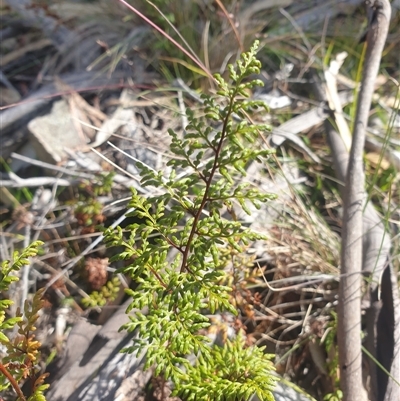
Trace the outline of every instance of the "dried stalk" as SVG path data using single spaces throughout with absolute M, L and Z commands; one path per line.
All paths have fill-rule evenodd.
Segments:
M 373 4 L 368 4 L 373 11 L 373 15 L 367 36 L 367 48 L 364 68 L 358 102 L 344 194 L 344 208 L 342 238 L 341 267 L 342 271 L 339 294 L 339 323 L 338 332 L 340 375 L 341 385 L 344 395 L 343 401 L 366 401 L 368 397 L 363 389 L 362 376 L 361 331 L 361 283 L 362 261 L 362 237 L 363 209 L 365 204 L 364 187 L 363 154 L 366 130 L 375 81 L 377 76 L 383 49 L 386 40 L 391 14 L 390 4 L 388 0 L 375 0 Z

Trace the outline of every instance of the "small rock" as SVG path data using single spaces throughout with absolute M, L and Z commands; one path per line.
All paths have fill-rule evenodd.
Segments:
M 64 99 L 54 103 L 50 114 L 36 118 L 30 121 L 28 127 L 32 135 L 32 143 L 36 151 L 38 159 L 49 163 L 56 164 L 66 160 L 68 156 L 64 149 L 67 148 L 73 150 L 81 149 L 87 146 L 85 139 L 80 136 L 75 127 L 71 117 L 68 103 Z

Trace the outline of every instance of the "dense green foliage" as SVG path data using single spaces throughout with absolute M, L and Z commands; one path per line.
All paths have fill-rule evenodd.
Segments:
M 41 299 L 43 290 L 39 290 L 33 297 L 32 305 L 25 301 L 23 314 L 18 307 L 15 317 L 6 318 L 6 311 L 14 302 L 8 298 L 0 299 L 0 343 L 5 347 L 6 355 L 2 360 L 0 364 L 0 392 L 12 386 L 18 395 L 18 400 L 24 401 L 26 399 L 19 385 L 28 378 L 33 381 L 32 392 L 27 401 L 45 401 L 43 393 L 48 387 L 44 382 L 46 374 L 38 374 L 39 350 L 41 344 L 36 340 L 34 333 L 36 329 L 35 324 L 38 318 L 38 313 L 44 304 Z M 13 256 L 13 262 L 6 260 L 2 262 L 0 269 L 0 294 L 3 295 L 9 291 L 11 284 L 19 279 L 15 272 L 19 271 L 22 267 L 29 264 L 28 258 L 36 255 L 39 247 L 44 243 L 37 241 L 29 246 L 20 253 L 15 252 Z M 6 334 L 9 330 L 18 327 L 18 334 L 12 337 Z
M 141 164 L 142 185 L 157 187 L 158 194 L 151 198 L 143 198 L 133 189 L 130 205 L 134 210 L 130 215 L 139 222 L 129 226 L 130 236 L 126 239 L 121 228 L 105 230 L 105 241 L 110 246 L 118 246 L 120 251 L 111 259 L 129 261 L 119 272 L 129 275 L 136 284 L 136 289 L 127 291 L 132 298 L 128 312 L 136 308 L 136 313 L 123 328 L 129 331 L 138 330 L 139 338 L 124 351 L 146 353 L 146 367 L 155 366 L 155 373 L 173 381 L 174 393 L 188 400 L 247 400 L 255 393 L 262 400 L 273 400 L 272 390 L 276 380 L 270 358 L 262 348 L 246 346 L 242 331 L 218 344 L 213 344 L 207 334 L 210 323 L 207 313 L 225 312 L 236 315 L 237 311 L 232 302 L 232 277 L 243 264 L 243 255 L 249 242 L 264 237 L 244 227 L 236 218 L 235 208 L 240 207 L 250 215 L 250 203 L 257 207 L 276 196 L 262 193 L 244 180 L 246 166 L 252 161 L 260 162 L 271 154 L 271 150 L 254 150 L 259 131 L 267 128 L 247 123 L 247 113 L 258 107 L 264 107 L 264 103 L 247 100 L 249 90 L 262 82 L 245 80 L 252 74 L 259 73 L 260 64 L 256 57 L 257 43 L 249 52 L 244 54 L 234 67 L 229 67 L 231 83 L 227 83 L 219 74 L 215 77 L 218 87 L 217 96 L 203 96 L 205 117 L 198 119 L 190 109 L 186 110 L 189 123 L 183 138 L 171 131 L 171 151 L 176 156 L 169 161 L 170 173 L 157 172 Z M 8 351 L 1 365 L 0 389 L 4 390 L 11 385 L 21 399 L 26 400 L 19 383 L 28 377 L 33 378 L 33 393 L 27 400 L 45 400 L 43 392 L 48 386 L 43 384 L 45 375 L 37 375 L 36 366 L 40 344 L 34 339 L 35 323 L 42 304 L 40 291 L 34 296 L 32 306 L 25 305 L 23 315 L 18 309 L 16 317 L 6 319 L 5 311 L 13 302 L 7 298 L 0 301 L 0 341 Z M 11 273 L 28 263 L 28 257 L 37 255 L 38 241 L 19 254 L 14 255 L 14 263 L 4 262 L 1 267 L 0 292 L 8 291 L 10 284 L 19 278 Z M 11 340 L 3 330 L 18 326 L 18 335 Z M 112 289 L 107 287 L 109 291 L 98 293 L 98 298 L 107 297 Z
M 136 312 L 124 329 L 139 332 L 139 338 L 125 352 L 146 352 L 146 368 L 155 365 L 155 373 L 173 381 L 175 393 L 191 400 L 247 400 L 254 392 L 263 400 L 271 400 L 274 381 L 270 359 L 258 348 L 246 348 L 240 336 L 232 342 L 226 341 L 224 346 L 213 345 L 205 333 L 211 322 L 204 314 L 224 311 L 234 314 L 238 313 L 230 300 L 231 290 L 227 268 L 229 259 L 221 256 L 231 249 L 231 265 L 235 266 L 234 260 L 244 252 L 250 241 L 264 237 L 244 227 L 235 217 L 234 208 L 240 207 L 249 215 L 251 202 L 257 209 L 262 202 L 275 198 L 274 195 L 262 193 L 244 179 L 246 166 L 252 161 L 260 162 L 270 155 L 271 150 L 256 150 L 254 146 L 259 135 L 267 127 L 248 123 L 247 113 L 259 107 L 265 107 L 263 102 L 248 100 L 249 92 L 255 85 L 263 85 L 259 80 L 246 81 L 250 75 L 260 73 L 260 62 L 256 59 L 257 43 L 248 53 L 244 53 L 234 66 L 229 66 L 230 84 L 219 75 L 215 76 L 218 89 L 215 96 L 203 96 L 205 118 L 197 118 L 192 110 L 187 110 L 188 125 L 182 138 L 171 130 L 171 151 L 176 157 L 169 161 L 170 173 L 157 172 L 140 163 L 142 186 L 153 186 L 157 195 L 146 199 L 133 190 L 130 205 L 135 210 L 129 214 L 140 222 L 129 226 L 130 235 L 127 240 L 121 228 L 106 231 L 105 240 L 108 245 L 122 247 L 123 251 L 115 255 L 112 259 L 130 261 L 120 272 L 129 275 L 138 287 L 128 292 L 132 299 L 128 312 L 136 308 Z M 197 357 L 193 367 L 186 357 L 192 354 Z

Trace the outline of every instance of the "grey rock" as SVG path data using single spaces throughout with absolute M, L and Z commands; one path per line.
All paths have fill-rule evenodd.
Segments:
M 75 128 L 71 115 L 69 107 L 65 100 L 61 100 L 54 103 L 50 114 L 30 120 L 28 127 L 32 135 L 32 143 L 40 160 L 50 163 L 55 164 L 59 163 L 68 157 L 65 148 L 68 148 L 72 150 L 86 146 L 86 142 L 80 136 Z

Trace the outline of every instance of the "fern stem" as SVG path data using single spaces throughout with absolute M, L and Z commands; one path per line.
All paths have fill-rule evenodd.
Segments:
M 216 149 L 215 154 L 214 162 L 211 170 L 209 178 L 206 182 L 206 186 L 202 201 L 195 215 L 191 230 L 183 255 L 181 267 L 180 272 L 183 273 L 187 268 L 187 262 L 189 255 L 190 246 L 193 240 L 201 214 L 209 198 L 208 197 L 209 190 L 213 180 L 216 170 L 218 166 L 219 159 L 219 155 L 222 149 L 223 143 L 226 137 L 227 126 L 231 115 L 235 97 L 236 95 L 236 90 L 232 95 L 229 102 L 229 108 L 223 123 L 221 138 Z
M 17 382 L 12 375 L 6 368 L 3 364 L 0 363 L 0 371 L 8 380 L 14 389 L 21 401 L 26 401 L 26 399 L 22 391 Z

